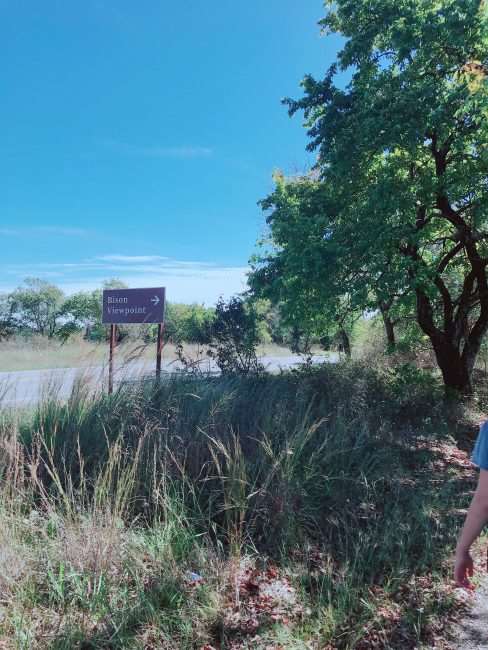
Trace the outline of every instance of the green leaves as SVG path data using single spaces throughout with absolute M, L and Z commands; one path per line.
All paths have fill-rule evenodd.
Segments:
M 27 278 L 22 286 L 9 295 L 10 311 L 15 321 L 18 326 L 28 328 L 41 334 L 52 337 L 56 332 L 64 298 L 63 292 L 58 287 L 38 278 Z
M 323 335 L 331 328 L 335 330 L 338 322 L 348 318 L 352 311 L 350 297 L 346 296 L 345 287 L 347 279 L 346 267 L 339 264 L 340 259 L 348 254 L 347 244 L 336 235 L 334 196 L 329 191 L 325 184 L 310 177 L 287 180 L 282 177 L 275 177 L 276 190 L 260 204 L 269 211 L 267 218 L 273 247 L 261 246 L 251 261 L 252 269 L 249 282 L 255 295 L 266 297 L 279 306 L 286 325 L 297 327 L 315 335 Z

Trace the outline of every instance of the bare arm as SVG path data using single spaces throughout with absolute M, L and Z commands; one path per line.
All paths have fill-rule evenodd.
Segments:
M 473 575 L 473 562 L 469 550 L 472 544 L 479 535 L 488 519 L 488 470 L 480 469 L 478 484 L 467 513 L 463 528 L 458 539 L 456 550 L 455 571 L 456 585 L 470 588 L 471 586 L 469 582 L 468 575 Z

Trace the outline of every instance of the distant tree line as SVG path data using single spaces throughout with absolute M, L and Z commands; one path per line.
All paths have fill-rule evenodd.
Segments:
M 252 345 L 272 343 L 288 347 L 297 352 L 307 352 L 312 344 L 321 342 L 318 337 L 312 337 L 299 327 L 287 325 L 278 308 L 267 299 L 237 296 L 227 301 L 220 299 L 215 308 L 197 304 L 167 303 L 165 315 L 165 339 L 177 345 L 184 343 L 211 345 L 213 340 L 231 338 L 247 349 Z M 108 327 L 102 323 L 102 292 L 104 288 L 127 288 L 124 283 L 116 279 L 106 281 L 101 288 L 90 291 L 82 291 L 67 296 L 59 287 L 40 278 L 30 277 L 12 292 L 0 295 L 0 340 L 17 335 L 29 336 L 34 335 L 66 341 L 76 334 L 96 343 L 108 340 Z M 117 326 L 117 334 L 119 342 L 127 338 L 138 339 L 149 343 L 156 339 L 156 325 Z
M 23 284 L 9 294 L 0 295 L 0 338 L 7 338 L 16 334 L 25 336 L 36 335 L 60 339 L 65 341 L 75 334 L 81 334 L 85 339 L 95 342 L 105 341 L 108 337 L 108 327 L 102 323 L 102 289 L 115 288 L 127 288 L 124 283 L 116 279 L 105 282 L 102 287 L 91 291 L 81 291 L 68 296 L 57 286 L 41 279 L 32 277 L 26 279 Z M 175 343 L 180 341 L 195 342 L 203 338 L 207 324 L 212 320 L 215 310 L 196 304 L 188 305 L 169 302 L 166 306 L 165 321 L 165 337 Z M 119 341 L 127 337 L 138 338 L 148 341 L 156 338 L 156 326 L 149 325 L 123 326 L 116 328 Z

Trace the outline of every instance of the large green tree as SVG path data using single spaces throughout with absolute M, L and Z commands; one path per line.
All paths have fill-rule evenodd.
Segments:
M 64 321 L 59 331 L 59 336 L 66 341 L 71 335 L 85 329 L 85 338 L 105 338 L 104 329 L 101 322 L 102 316 L 102 304 L 101 290 L 97 289 L 90 292 L 80 292 L 73 294 L 66 299 L 61 310 L 62 316 Z
M 338 334 L 346 353 L 350 352 L 348 332 L 354 320 L 360 313 L 357 306 L 365 302 L 365 295 L 358 298 L 358 294 L 367 290 L 363 283 L 355 282 L 355 294 L 347 291 L 349 269 L 340 260 L 349 252 L 347 247 L 342 246 L 336 237 L 331 241 L 332 216 L 335 212 L 334 197 L 325 184 L 312 176 L 305 176 L 288 179 L 278 172 L 274 177 L 276 186 L 274 192 L 260 203 L 267 214 L 266 221 L 269 228 L 269 235 L 259 242 L 258 251 L 251 259 L 252 272 L 249 276 L 249 285 L 254 295 L 266 297 L 279 307 L 284 323 L 296 331 L 311 337 L 321 337 Z
M 56 286 L 38 278 L 26 278 L 23 286 L 18 287 L 9 297 L 11 315 L 17 326 L 21 328 L 25 328 L 41 335 L 54 336 L 58 331 L 64 298 L 63 291 Z
M 337 60 L 321 81 L 308 76 L 303 80 L 304 96 L 298 100 L 286 100 L 291 114 L 303 110 L 310 138 L 309 149 L 318 151 L 317 169 L 327 197 L 322 212 L 326 215 L 329 243 L 349 241 L 349 256 L 343 259 L 376 289 L 381 300 L 393 295 L 405 300 L 415 295 L 415 312 L 419 325 L 431 340 L 446 386 L 464 392 L 471 392 L 471 374 L 488 322 L 488 193 L 488 46 L 486 5 L 481 0 L 339 0 L 325 3 L 329 9 L 322 23 L 324 31 L 342 34 L 346 40 Z M 351 70 L 351 81 L 342 89 L 336 81 L 338 71 Z

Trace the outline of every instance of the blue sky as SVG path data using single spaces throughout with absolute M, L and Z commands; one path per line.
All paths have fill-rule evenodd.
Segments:
M 168 300 L 213 303 L 221 293 L 226 296 L 242 289 L 248 260 L 264 228 L 264 217 L 256 202 L 272 189 L 272 171 L 277 168 L 292 174 L 311 166 L 315 156 L 305 151 L 307 140 L 300 115 L 290 119 L 280 101 L 285 96 L 300 96 L 299 80 L 308 72 L 320 76 L 334 59 L 341 42 L 336 36 L 321 37 L 317 21 L 325 14 L 321 0 L 232 0 L 171 2 L 160 0 L 49 0 L 0 0 L 1 77 L 0 233 L 2 252 L 0 263 L 0 291 L 11 290 L 27 276 L 38 276 L 57 284 L 67 292 L 99 286 L 104 279 L 119 277 L 133 287 L 166 285 Z

